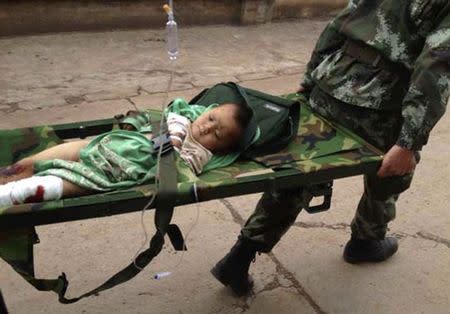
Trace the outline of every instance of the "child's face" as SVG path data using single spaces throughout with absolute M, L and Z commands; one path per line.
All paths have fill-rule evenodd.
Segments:
M 220 106 L 202 114 L 191 125 L 193 138 L 214 154 L 224 154 L 228 153 L 233 144 L 237 142 L 242 133 L 242 129 L 235 118 L 236 106 L 232 104 L 224 104 Z

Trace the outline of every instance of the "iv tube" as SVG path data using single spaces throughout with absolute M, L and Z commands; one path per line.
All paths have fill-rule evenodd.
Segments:
M 170 75 L 169 79 L 168 84 L 162 105 L 161 112 L 166 112 L 166 107 L 167 101 L 172 85 L 173 81 L 175 64 L 173 61 L 175 61 L 177 57 L 178 53 L 177 40 L 177 25 L 174 19 L 173 11 L 169 5 L 165 4 L 163 7 L 168 16 L 168 21 L 166 25 L 167 35 L 167 49 L 169 57 L 171 66 Z M 141 212 L 141 223 L 145 238 L 141 246 L 136 253 L 133 259 L 133 263 L 136 268 L 142 270 L 142 268 L 137 264 L 136 260 L 146 244 L 148 244 L 148 234 L 144 222 L 144 216 L 145 212 L 153 203 L 157 194 L 153 194 L 149 201 L 144 207 Z M 161 145 L 158 152 L 157 159 L 157 175 L 159 172 L 159 168 L 162 151 L 162 145 Z M 170 272 L 165 272 L 155 275 L 158 279 L 170 275 Z M 158 190 L 159 182 L 158 175 L 155 178 L 155 186 Z M 163 128 L 163 123 L 164 119 L 161 119 L 160 124 L 160 132 L 159 136 L 161 136 L 161 131 Z M 172 0 L 170 0 L 170 4 L 172 4 Z
M 176 60 L 178 55 L 178 45 L 177 24 L 175 20 L 172 7 L 166 4 L 163 7 L 166 12 L 168 16 L 168 20 L 166 24 L 166 39 L 167 49 L 168 55 L 170 60 Z M 169 2 L 172 3 L 172 1 Z

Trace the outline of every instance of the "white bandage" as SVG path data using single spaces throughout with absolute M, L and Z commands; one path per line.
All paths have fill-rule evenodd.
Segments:
M 11 193 L 13 186 L 13 182 L 2 185 L 0 185 L 0 208 L 4 207 L 8 207 L 12 205 L 13 205 L 13 203 L 11 199 Z
M 62 197 L 63 189 L 63 180 L 59 177 L 48 175 L 50 176 L 40 176 L 32 177 L 9 183 L 0 187 L 0 207 L 2 207 L 25 203 L 39 202 L 51 200 L 57 200 Z

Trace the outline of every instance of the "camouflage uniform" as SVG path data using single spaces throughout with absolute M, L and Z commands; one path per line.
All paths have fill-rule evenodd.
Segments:
M 395 144 L 416 152 L 417 162 L 419 157 L 418 153 L 426 143 L 431 130 L 444 113 L 450 92 L 450 4 L 448 0 L 351 0 L 348 5 L 326 28 L 321 35 L 313 52 L 302 84 L 306 89 L 312 109 L 323 116 L 348 128 L 385 152 Z M 306 207 L 311 197 L 304 188 L 294 190 L 270 191 L 265 193 L 241 233 L 241 237 L 256 244 L 260 252 L 269 252 L 295 220 L 302 207 Z M 373 174 L 364 176 L 365 189 L 352 224 L 352 235 L 361 239 L 382 239 L 385 235 L 388 222 L 395 218 L 395 203 L 400 193 L 409 188 L 413 174 L 397 177 L 380 178 Z M 373 63 L 348 53 L 346 48 L 349 42 L 361 45 L 378 56 Z

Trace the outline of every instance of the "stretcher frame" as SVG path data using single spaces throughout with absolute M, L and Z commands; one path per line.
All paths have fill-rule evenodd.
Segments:
M 165 179 L 161 178 L 164 189 L 152 184 L 141 185 L 129 189 L 41 203 L 15 205 L 6 209 L 0 209 L 0 238 L 5 246 L 1 257 L 6 261 L 26 280 L 38 290 L 56 292 L 61 303 L 68 304 L 111 288 L 136 276 L 162 249 L 166 233 L 176 250 L 186 250 L 179 227 L 170 223 L 174 207 L 197 202 L 274 190 L 301 188 L 306 189 L 313 197 L 323 196 L 322 204 L 313 206 L 307 205 L 305 209 L 309 214 L 329 210 L 331 202 L 333 180 L 346 177 L 376 172 L 383 157 L 382 152 L 351 132 L 340 126 L 324 119 L 311 111 L 303 96 L 296 94 L 289 94 L 284 97 L 296 100 L 301 107 L 300 124 L 298 134 L 283 151 L 249 161 L 238 161 L 227 167 L 209 171 L 197 177 L 183 163 L 174 161 L 174 154 L 161 158 L 161 166 L 169 172 L 173 172 L 169 167 L 176 167 L 177 178 L 170 176 Z M 69 284 L 63 272 L 57 279 L 36 279 L 34 273 L 33 245 L 39 242 L 34 226 L 85 219 L 110 216 L 144 210 L 144 208 L 155 208 L 155 224 L 157 231 L 151 240 L 149 249 L 139 254 L 133 262 L 98 287 L 76 298 L 66 298 L 65 294 Z M 36 152 L 71 139 L 81 139 L 103 133 L 118 127 L 120 116 L 115 118 L 12 130 L 0 130 L 0 145 L 12 149 L 0 152 L 0 168 Z M 160 112 L 153 110 L 147 110 L 157 121 L 161 116 Z
M 305 209 L 311 213 L 327 210 L 330 206 L 333 180 L 353 176 L 371 173 L 375 172 L 380 165 L 383 153 L 376 148 L 348 130 L 344 130 L 347 136 L 351 136 L 363 144 L 359 150 L 364 152 L 365 159 L 351 165 L 342 165 L 330 166 L 313 171 L 305 172 L 287 167 L 278 168 L 271 172 L 238 177 L 230 181 L 225 181 L 218 185 L 198 185 L 193 181 L 190 187 L 175 191 L 167 191 L 165 196 L 176 199 L 175 206 L 179 206 L 197 202 L 202 202 L 220 198 L 232 197 L 261 192 L 271 189 L 281 189 L 305 186 L 309 186 L 315 196 L 325 196 L 322 204 Z M 49 210 L 42 210 L 39 204 L 34 204 L 31 211 L 28 204 L 14 206 L 15 210 L 10 214 L 0 216 L 0 230 L 10 230 L 27 227 L 122 214 L 142 210 L 149 200 L 150 195 L 156 191 L 151 184 L 127 190 L 118 191 L 77 198 L 62 200 L 63 206 Z M 51 125 L 52 134 L 61 141 L 73 139 L 82 139 L 112 130 L 117 124 L 119 116 L 114 118 L 63 124 Z M 149 208 L 153 208 L 161 195 L 157 195 Z M 333 123 L 333 127 L 343 130 L 340 126 Z M 157 116 L 159 112 L 150 110 Z M 291 94 L 286 97 L 295 97 L 295 94 Z M 340 153 L 347 154 L 347 150 Z

